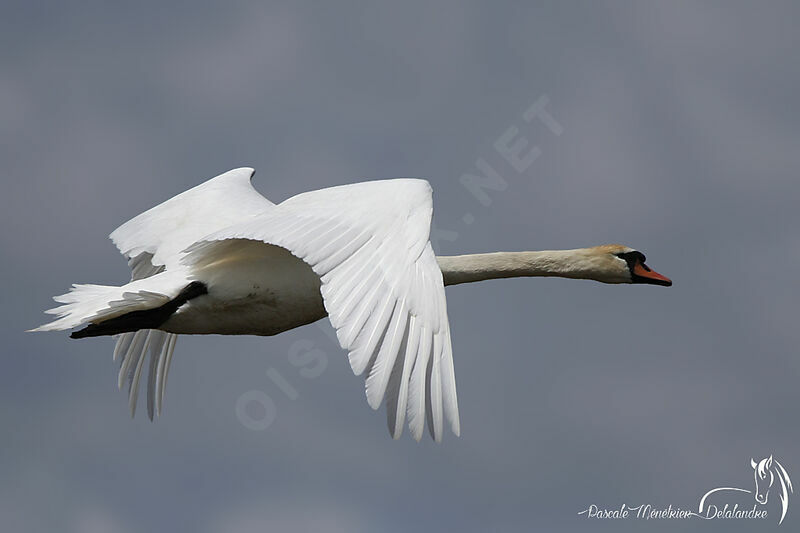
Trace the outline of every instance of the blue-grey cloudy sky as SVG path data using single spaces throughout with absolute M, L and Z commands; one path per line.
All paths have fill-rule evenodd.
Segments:
M 800 480 L 798 279 L 800 209 L 800 73 L 797 5 L 789 2 L 364 2 L 84 3 L 11 1 L 0 16 L 0 150 L 3 186 L 0 232 L 3 266 L 0 481 L 0 522 L 4 531 L 128 532 L 147 531 L 247 532 L 256 531 L 750 531 L 776 527 L 779 507 L 772 495 L 762 522 L 591 521 L 576 514 L 591 504 L 693 507 L 704 492 L 716 486 L 752 487 L 751 457 L 774 455 Z M 567 248 L 618 241 L 645 251 L 652 266 L 675 280 L 675 287 L 611 286 L 573 280 L 504 280 L 448 289 L 463 433 L 440 444 L 389 439 L 383 414 L 372 412 L 327 324 L 309 326 L 271 338 L 182 337 L 178 343 L 161 420 L 129 419 L 125 395 L 117 391 L 111 339 L 72 341 L 64 334 L 25 334 L 45 319 L 41 313 L 71 282 L 122 283 L 129 273 L 106 234 L 128 218 L 220 172 L 243 165 L 256 167 L 255 187 L 275 202 L 307 190 L 366 179 L 423 176 L 434 186 L 438 253 Z M 255 389 L 274 400 L 276 418 L 266 431 L 249 431 L 236 416 L 236 399 Z M 482 157 L 508 184 L 484 205 L 458 181 Z M 492 146 L 512 126 L 542 153 L 524 172 L 516 171 Z M 327 355 L 325 372 L 310 380 L 289 362 L 289 349 L 310 344 Z M 556 136 L 543 122 L 522 120 L 523 111 L 543 96 L 562 133 Z M 783 530 L 800 524 L 800 505 L 792 498 Z M 267 374 L 282 376 L 298 393 L 293 400 Z

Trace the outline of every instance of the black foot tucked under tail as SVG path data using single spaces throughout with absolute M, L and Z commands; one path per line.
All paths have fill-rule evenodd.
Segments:
M 113 335 L 145 329 L 156 329 L 162 324 L 181 306 L 188 301 L 196 297 L 207 294 L 207 287 L 203 282 L 195 281 L 188 285 L 173 299 L 161 306 L 152 309 L 133 311 L 97 324 L 91 324 L 81 330 L 71 333 L 70 337 L 76 339 L 109 335 Z

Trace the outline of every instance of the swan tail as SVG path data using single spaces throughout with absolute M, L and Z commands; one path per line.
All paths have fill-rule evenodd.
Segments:
M 28 331 L 36 332 L 43 331 L 60 331 L 74 328 L 87 322 L 94 326 L 98 326 L 104 322 L 110 321 L 129 313 L 158 307 L 168 302 L 170 298 L 163 294 L 143 290 L 131 291 L 130 284 L 121 287 L 86 284 L 74 284 L 68 293 L 54 297 L 54 301 L 63 304 L 44 312 L 48 314 L 57 315 L 58 319 Z
M 186 286 L 177 296 L 164 302 L 163 298 L 152 298 L 156 303 L 163 302 L 156 307 L 149 307 L 142 309 L 136 309 L 115 317 L 106 319 L 98 323 L 91 323 L 83 329 L 72 333 L 70 337 L 75 339 L 100 336 L 113 335 L 147 329 L 153 329 L 158 327 L 166 321 L 178 308 L 189 300 L 207 293 L 207 286 L 201 282 L 195 281 Z M 148 298 L 154 293 L 147 293 Z
M 28 331 L 55 331 L 71 329 L 84 324 L 88 324 L 85 328 L 72 334 L 71 338 L 79 338 L 118 334 L 136 331 L 140 329 L 156 329 L 173 313 L 188 300 L 207 293 L 206 284 L 196 281 L 187 284 L 187 280 L 169 276 L 166 272 L 147 278 L 134 281 L 122 286 L 90 285 L 73 285 L 69 293 L 54 297 L 54 301 L 63 304 L 45 312 L 48 314 L 57 315 L 58 319 Z

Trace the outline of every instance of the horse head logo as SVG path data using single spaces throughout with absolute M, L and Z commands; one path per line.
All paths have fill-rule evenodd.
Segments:
M 748 489 L 733 487 L 720 487 L 712 489 L 705 493 L 699 502 L 698 511 L 701 515 L 710 508 L 708 502 L 712 496 L 727 492 L 754 494 L 756 504 L 767 505 L 770 490 L 777 491 L 781 506 L 781 514 L 778 524 L 782 523 L 787 513 L 789 494 L 794 492 L 791 481 L 786 469 L 772 455 L 757 462 L 751 458 L 750 464 L 754 472 L 755 486 L 754 492 Z
M 781 518 L 779 523 L 783 521 L 788 508 L 788 495 L 793 492 L 792 484 L 788 474 L 782 465 L 770 455 L 768 458 L 764 458 L 757 462 L 751 458 L 751 466 L 754 470 L 755 488 L 754 494 L 756 502 L 760 504 L 767 504 L 769 493 L 776 481 L 780 484 L 777 488 L 782 510 Z

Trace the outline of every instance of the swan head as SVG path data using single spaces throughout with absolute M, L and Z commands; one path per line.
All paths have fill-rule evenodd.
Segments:
M 642 252 L 626 246 L 614 244 L 595 247 L 589 249 L 595 264 L 596 269 L 599 273 L 598 280 L 607 283 L 651 284 L 651 285 L 672 286 L 672 281 L 647 266 L 645 256 Z

